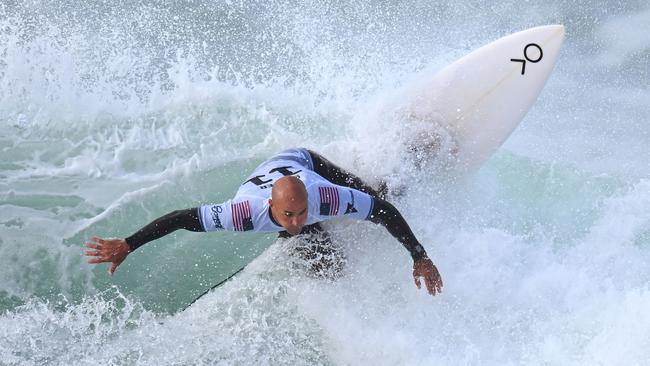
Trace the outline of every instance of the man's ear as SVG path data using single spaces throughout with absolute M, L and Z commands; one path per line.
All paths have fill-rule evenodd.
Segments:
M 272 209 L 273 206 L 272 199 L 270 199 L 268 200 L 269 204 L 269 208 L 270 206 Z

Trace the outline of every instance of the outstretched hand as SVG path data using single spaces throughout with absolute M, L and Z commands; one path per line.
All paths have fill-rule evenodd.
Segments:
M 108 271 L 111 276 L 120 264 L 126 259 L 130 251 L 128 243 L 123 239 L 103 239 L 96 237 L 92 237 L 90 243 L 86 243 L 85 247 L 96 250 L 92 251 L 86 251 L 84 256 L 96 257 L 87 261 L 90 264 L 94 264 L 108 262 L 112 263 L 112 264 Z
M 443 283 L 440 275 L 436 267 L 429 258 L 423 258 L 415 261 L 413 267 L 413 276 L 417 287 L 421 289 L 421 282 L 420 278 L 423 277 L 428 293 L 435 296 L 436 294 L 442 292 Z

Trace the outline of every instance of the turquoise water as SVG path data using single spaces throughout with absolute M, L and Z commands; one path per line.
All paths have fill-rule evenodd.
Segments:
M 650 139 L 649 41 L 650 8 L 645 2 L 605 3 L 437 2 L 193 2 L 177 5 L 146 1 L 103 3 L 63 1 L 55 3 L 10 1 L 0 4 L 0 365 L 203 365 L 207 364 L 550 365 L 644 365 L 650 363 L 650 169 L 648 146 Z M 138 249 L 110 278 L 107 265 L 89 266 L 83 256 L 83 245 L 91 236 L 126 237 L 153 219 L 172 210 L 228 200 L 251 169 L 271 154 L 294 145 L 314 149 L 374 184 L 381 179 L 408 190 L 393 199 L 438 266 L 445 282 L 444 294 L 431 298 L 414 287 L 408 254 L 389 234 L 371 224 L 337 220 L 326 225 L 349 259 L 344 276 L 335 282 L 309 277 L 300 261 L 289 254 L 294 241 L 276 241 L 275 235 L 200 234 L 180 231 Z M 385 110 L 399 100 L 399 86 L 435 71 L 473 49 L 509 33 L 537 25 L 564 23 L 568 33 L 556 69 L 536 104 L 504 146 L 475 174 L 458 179 L 433 165 L 419 167 L 405 153 L 409 141 L 425 128 Z M 193 299 L 252 259 L 243 273 L 181 312 Z

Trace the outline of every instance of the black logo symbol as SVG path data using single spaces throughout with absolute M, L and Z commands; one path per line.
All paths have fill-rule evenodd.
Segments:
M 266 185 L 274 180 L 273 179 L 263 180 L 268 175 L 257 175 L 244 182 L 242 186 L 247 183 L 251 183 L 257 186 L 261 189 L 265 189 L 270 187 L 273 185 Z M 289 166 L 278 167 L 270 170 L 267 174 L 272 174 L 277 172 L 285 176 L 293 175 L 298 177 L 297 174 L 303 170 L 291 171 Z
M 351 203 L 347 203 L 347 206 L 345 214 L 355 213 L 359 211 L 354 207 L 354 196 L 352 191 L 348 191 L 350 192 L 351 199 Z
M 254 177 L 253 177 L 242 184 L 243 185 L 250 182 L 258 186 L 265 184 L 272 181 L 272 179 L 266 180 L 262 180 L 261 178 L 266 176 L 264 175 L 259 175 Z
M 302 171 L 303 170 L 299 170 L 295 172 L 293 172 L 287 168 L 291 168 L 288 166 L 284 166 L 282 167 L 278 167 L 273 169 L 269 171 L 269 174 L 276 172 L 278 172 L 282 174 L 284 176 L 294 175 Z
M 521 62 L 522 64 L 521 75 L 525 75 L 525 69 L 526 61 L 528 61 L 532 63 L 536 63 L 540 61 L 543 57 L 543 53 L 542 48 L 538 45 L 534 43 L 529 43 L 531 44 L 527 44 L 524 48 L 524 56 L 525 60 L 523 59 L 511 59 L 512 62 Z M 538 48 L 537 49 L 539 52 L 539 56 L 537 59 L 533 59 L 529 58 L 528 53 L 529 46 L 530 47 Z

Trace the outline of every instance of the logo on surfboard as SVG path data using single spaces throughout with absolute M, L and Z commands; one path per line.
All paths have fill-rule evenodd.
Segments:
M 540 61 L 543 57 L 543 53 L 542 48 L 538 45 L 534 43 L 530 43 L 525 46 L 523 51 L 524 55 L 524 59 L 511 59 L 512 62 L 521 62 L 522 64 L 521 75 L 525 75 L 525 71 L 526 61 L 533 63 L 536 63 Z M 535 59 L 531 59 L 528 54 L 528 51 L 530 47 L 536 48 L 537 49 L 539 53 L 539 57 Z

